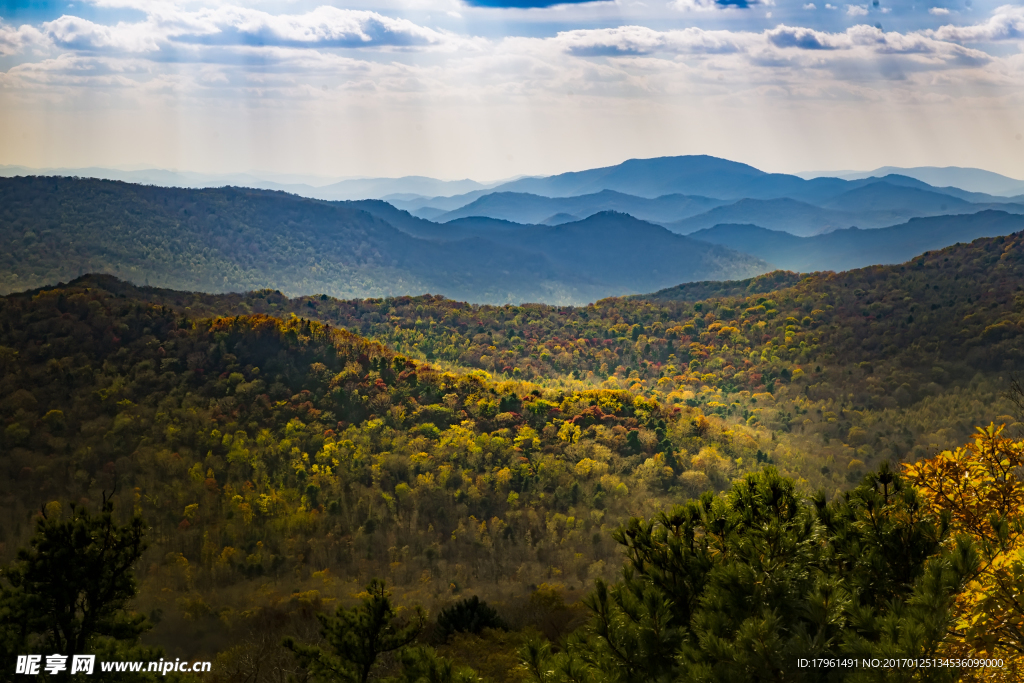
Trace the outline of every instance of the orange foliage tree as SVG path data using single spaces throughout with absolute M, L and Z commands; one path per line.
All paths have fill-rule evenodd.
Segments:
M 1003 437 L 1004 426 L 991 426 L 977 429 L 975 441 L 964 446 L 942 452 L 930 459 L 904 466 L 907 476 L 921 491 L 935 512 L 950 515 L 953 533 L 970 536 L 977 554 L 977 564 L 968 583 L 957 599 L 957 614 L 950 640 L 949 655 L 1004 659 L 1005 667 L 998 671 L 974 670 L 974 680 L 1019 680 L 1024 673 L 1024 441 Z

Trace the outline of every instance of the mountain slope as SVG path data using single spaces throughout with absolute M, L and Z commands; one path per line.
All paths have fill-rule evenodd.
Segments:
M 767 173 L 748 165 L 708 156 L 680 156 L 648 159 L 633 159 L 614 166 L 539 178 L 524 178 L 496 186 L 493 192 L 520 192 L 552 197 L 565 197 L 589 194 L 610 190 L 642 197 L 653 198 L 670 194 L 694 195 L 712 198 L 737 200 L 745 198 L 766 199 L 786 197 L 812 203 L 820 203 L 862 185 L 878 182 L 876 178 L 854 181 L 823 177 L 806 180 L 794 175 Z M 889 177 L 891 183 L 943 191 L 909 177 Z M 953 194 L 962 195 L 963 191 L 952 187 Z M 989 200 L 984 196 L 974 196 L 972 200 Z
M 889 181 L 875 181 L 861 185 L 816 205 L 788 198 L 766 199 L 745 199 L 680 220 L 664 224 L 671 230 L 685 234 L 723 224 L 752 224 L 773 230 L 781 230 L 802 237 L 844 228 L 857 227 L 864 229 L 887 227 L 911 218 L 953 214 L 963 214 L 992 209 L 1024 215 L 1024 205 L 1012 203 L 973 203 L 945 194 L 903 184 L 893 184 L 891 176 Z
M 490 232 L 488 239 L 504 247 L 526 244 L 534 246 L 553 262 L 565 268 L 575 267 L 595 277 L 609 278 L 620 272 L 631 274 L 629 281 L 621 281 L 633 292 L 643 291 L 641 282 L 653 281 L 670 282 L 684 272 L 691 281 L 709 279 L 701 277 L 702 273 L 717 273 L 716 279 L 737 279 L 765 272 L 771 268 L 762 260 L 743 256 L 729 249 L 708 250 L 698 241 L 672 233 L 664 228 L 620 213 L 602 212 L 580 221 L 552 226 L 528 226 L 519 231 Z M 726 273 L 744 273 L 738 276 L 730 276 Z
M 768 174 L 748 165 L 704 155 L 644 159 L 632 159 L 614 166 L 568 173 L 542 178 L 525 178 L 500 185 L 494 191 L 531 193 L 552 197 L 564 197 L 588 194 L 609 190 L 650 198 L 676 193 L 726 199 L 737 199 L 749 196 L 781 196 L 810 182 L 820 185 L 830 184 L 842 188 L 844 181 L 837 180 L 805 181 L 795 176 Z
M 851 226 L 860 223 L 868 223 L 867 227 L 892 224 L 885 219 L 870 217 L 857 213 L 826 209 L 789 198 L 771 199 L 745 199 L 681 220 L 664 224 L 668 229 L 681 234 L 689 234 L 721 224 L 746 223 L 755 223 L 771 229 L 780 230 L 796 235 L 810 235 Z
M 716 246 L 691 241 L 649 224 L 621 219 L 597 241 L 578 234 L 579 243 L 567 249 L 555 228 L 531 227 L 529 236 L 489 241 L 498 231 L 480 228 L 479 222 L 449 228 L 423 221 L 379 202 L 365 204 L 376 216 L 350 203 L 330 203 L 273 192 L 228 188 L 193 190 L 136 186 L 118 182 L 61 178 L 20 178 L 0 181 L 0 292 L 10 292 L 69 280 L 85 272 L 105 272 L 138 282 L 184 289 L 217 292 L 270 288 L 298 294 L 324 293 L 339 296 L 387 296 L 433 292 L 477 302 L 536 301 L 583 303 L 609 295 L 633 293 L 686 281 L 748 277 L 770 269 L 760 260 Z M 615 256 L 626 243 L 639 254 L 648 248 L 681 255 L 675 262 L 635 258 L 616 264 Z M 404 232 L 378 216 L 386 217 L 429 239 Z M 508 223 L 508 232 L 520 233 L 526 228 Z M 597 272 L 593 263 L 605 264 Z
M 571 382 L 570 376 L 611 387 L 627 387 L 670 403 L 700 405 L 729 419 L 766 426 L 778 437 L 769 453 L 782 466 L 809 478 L 810 488 L 843 486 L 849 474 L 880 460 L 907 461 L 966 440 L 975 426 L 996 420 L 1014 423 L 1012 404 L 1005 398 L 1006 378 L 1024 360 L 1024 232 L 934 250 L 901 264 L 798 277 L 790 273 L 772 273 L 749 282 L 712 283 L 720 295 L 705 301 L 692 300 L 705 283 L 673 288 L 645 296 L 607 299 L 579 308 L 548 306 L 474 306 L 433 296 L 346 302 L 312 296 L 289 300 L 273 292 L 215 296 L 136 289 L 122 284 L 110 290 L 119 296 L 135 296 L 194 315 L 264 313 L 285 318 L 295 314 L 368 335 L 409 356 L 437 360 L 511 376 Z
M 713 281 L 686 283 L 654 293 L 632 295 L 627 299 L 641 299 L 647 301 L 677 301 L 695 302 L 713 298 L 732 297 L 741 297 L 768 293 L 794 286 L 807 276 L 797 272 L 778 270 L 747 279 L 731 281 Z
M 1024 229 L 1024 216 L 992 210 L 986 210 L 973 214 L 916 218 L 902 225 L 870 230 L 851 228 L 808 237 L 800 237 L 781 231 L 768 230 L 754 225 L 720 225 L 690 234 L 692 238 L 744 251 L 786 269 L 802 272 L 829 270 L 839 271 L 879 264 L 899 263 L 921 253 L 984 237 L 1007 235 Z
M 380 197 L 398 208 L 408 211 L 414 215 L 430 219 L 445 212 L 454 210 L 471 202 L 480 197 L 493 193 L 494 189 L 483 189 L 449 196 L 419 197 L 406 199 L 392 196 Z
M 251 311 L 286 317 L 294 313 L 367 334 L 410 356 L 438 360 L 505 375 L 572 383 L 570 376 L 611 387 L 626 387 L 671 403 L 699 406 L 739 423 L 764 425 L 778 437 L 768 454 L 781 466 L 808 478 L 809 488 L 838 489 L 873 462 L 913 460 L 968 440 L 974 427 L 992 421 L 1014 423 L 1014 407 L 1005 397 L 1008 376 L 1024 359 L 1024 232 L 934 250 L 901 264 L 803 276 L 775 272 L 747 283 L 711 283 L 721 295 L 705 301 L 693 301 L 703 282 L 636 297 L 604 299 L 586 307 L 524 306 L 472 306 L 436 297 L 340 302 L 312 297 L 289 300 L 265 292 L 227 297 L 155 297 L 156 302 L 204 310 L 213 305 L 224 314 Z
M 651 199 L 673 194 L 717 198 L 722 200 L 790 198 L 814 204 L 818 204 L 856 188 L 880 181 L 891 184 L 936 192 L 972 202 L 988 203 L 1005 201 L 1006 198 L 950 187 L 934 187 L 916 178 L 895 174 L 851 180 L 829 177 L 818 177 L 807 180 L 793 175 L 766 173 L 748 165 L 708 156 L 681 156 L 630 160 L 614 166 L 552 176 L 523 178 L 486 189 L 455 196 L 427 198 L 384 197 L 399 207 L 422 217 L 436 219 L 439 210 L 454 211 L 490 194 L 508 192 L 554 198 L 565 198 L 611 191 Z M 556 213 L 579 213 L 574 211 L 554 210 L 544 216 L 518 217 L 519 221 L 538 222 Z M 643 217 L 660 222 L 675 220 L 680 216 L 661 217 L 651 214 Z M 630 211 L 624 207 L 608 205 L 600 208 Z M 497 217 L 514 218 L 510 213 Z
M 639 219 L 659 223 L 677 220 L 703 212 L 723 204 L 723 200 L 674 194 L 650 199 L 625 194 L 611 190 L 603 190 L 598 193 L 561 198 L 553 198 L 525 193 L 497 192 L 485 195 L 464 206 L 436 217 L 438 222 L 446 222 L 458 218 L 473 216 L 483 216 L 513 221 L 519 223 L 541 223 L 558 214 L 566 214 L 578 220 L 602 211 L 615 211 L 628 214 Z
M 685 277 L 687 281 L 702 280 L 701 273 L 715 273 L 715 279 L 731 279 L 768 270 L 768 263 L 733 251 L 708 250 L 692 240 L 672 233 L 664 228 L 618 212 L 601 212 L 581 221 L 570 221 L 554 225 L 524 225 L 496 218 L 469 216 L 440 224 L 416 217 L 381 200 L 365 200 L 346 203 L 359 208 L 413 236 L 436 241 L 481 240 L 495 245 L 495 250 L 537 250 L 560 272 L 573 274 L 581 284 L 614 283 L 620 293 L 642 292 L 646 282 L 673 282 L 672 278 Z
M 869 206 L 875 211 L 911 211 L 932 213 L 950 211 L 964 212 L 971 206 L 970 202 L 934 191 L 914 187 L 898 186 L 882 180 L 858 187 L 821 203 L 821 207 L 842 211 L 862 211 Z
M 972 192 L 978 192 L 1008 197 L 1024 194 L 1024 181 L 982 169 L 959 167 L 918 167 L 906 168 L 886 166 L 871 171 L 844 173 L 838 176 L 844 179 L 854 180 L 893 174 L 897 174 L 914 178 L 933 186 L 943 188 L 950 186 Z

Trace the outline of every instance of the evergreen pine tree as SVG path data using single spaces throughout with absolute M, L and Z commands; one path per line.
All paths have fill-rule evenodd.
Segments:
M 956 679 L 955 670 L 928 671 L 800 667 L 799 660 L 817 658 L 934 657 L 947 629 L 953 598 L 977 557 L 966 540 L 943 551 L 949 519 L 930 515 L 916 491 L 884 465 L 854 490 L 829 503 L 820 495 L 809 501 L 799 498 L 794 483 L 771 468 L 747 476 L 722 497 L 706 494 L 652 520 L 631 519 L 614 538 L 625 547 L 627 563 L 622 580 L 610 587 L 600 583 L 586 601 L 594 616 L 558 653 L 536 642 L 522 650 L 524 663 L 535 679 L 550 683 L 581 680 L 616 682 L 684 681 L 688 683 L 890 681 L 922 680 L 937 683 Z
M 423 615 L 417 607 L 417 618 L 408 624 L 400 623 L 383 580 L 372 579 L 366 588 L 366 595 L 358 606 L 349 609 L 340 605 L 334 615 L 316 614 L 322 626 L 321 633 L 328 647 L 300 643 L 289 637 L 284 640 L 284 646 L 294 653 L 301 666 L 308 671 L 313 681 L 348 681 L 366 683 L 380 655 L 403 648 L 413 641 L 423 625 Z
M 72 505 L 70 517 L 65 518 L 56 510 L 43 511 L 28 547 L 19 551 L 17 560 L 3 572 L 3 583 L 0 587 L 0 656 L 6 668 L 19 655 L 34 653 L 57 654 L 67 658 L 67 671 L 46 678 L 52 680 L 68 679 L 70 673 L 70 663 L 74 655 L 96 655 L 98 661 L 158 659 L 160 651 L 139 645 L 139 637 L 150 627 L 144 617 L 130 612 L 130 603 L 137 591 L 133 568 L 145 548 L 143 521 L 137 515 L 124 525 L 118 525 L 113 518 L 113 503 L 104 496 L 100 513 L 92 516 L 85 507 Z M 107 679 L 97 667 L 94 675 L 98 681 Z

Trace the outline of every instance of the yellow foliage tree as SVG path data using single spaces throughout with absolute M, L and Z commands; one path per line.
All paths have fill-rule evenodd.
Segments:
M 969 670 L 962 680 L 1019 681 L 1024 677 L 1024 441 L 1003 437 L 1003 426 L 992 426 L 977 429 L 975 441 L 964 446 L 942 452 L 930 459 L 904 466 L 907 476 L 921 491 L 935 512 L 949 514 L 954 534 L 967 534 L 972 538 L 979 562 L 965 588 L 957 598 L 957 612 L 948 655 L 1003 659 L 1005 668 Z

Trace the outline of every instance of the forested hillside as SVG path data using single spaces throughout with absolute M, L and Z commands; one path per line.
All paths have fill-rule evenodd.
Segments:
M 847 228 L 807 237 L 800 237 L 783 231 L 769 230 L 753 225 L 719 225 L 693 233 L 690 237 L 736 249 L 740 248 L 779 267 L 805 273 L 827 270 L 842 271 L 871 265 L 900 263 L 926 251 L 945 247 L 958 242 L 969 242 L 980 237 L 992 237 L 1009 234 L 1024 229 L 1024 216 L 986 209 L 972 214 L 911 219 L 907 222 L 889 227 L 866 230 Z
M 672 407 L 627 391 L 603 389 L 551 390 L 530 383 L 492 381 L 485 373 L 446 372 L 396 354 L 379 343 L 307 319 L 252 316 L 207 319 L 94 287 L 74 286 L 5 298 L 0 309 L 0 360 L 3 364 L 3 551 L 7 559 L 28 533 L 30 512 L 58 500 L 93 505 L 106 490 L 122 515 L 140 512 L 150 527 L 140 606 L 157 622 L 158 643 L 210 654 L 236 644 L 273 609 L 293 610 L 280 600 L 314 601 L 344 596 L 373 576 L 385 578 L 408 598 L 433 606 L 473 589 L 500 601 L 520 596 L 547 581 L 569 592 L 582 589 L 595 577 L 612 577 L 619 563 L 610 531 L 629 514 L 650 514 L 684 491 L 727 487 L 732 473 L 759 467 L 767 441 L 754 429 L 729 426 L 690 407 Z M 523 611 L 519 625 L 553 619 L 555 632 L 573 619 L 559 601 Z
M 776 435 L 779 459 L 788 472 L 834 489 L 877 460 L 913 458 L 966 440 L 974 426 L 1003 415 L 1013 422 L 1011 406 L 1001 397 L 1024 352 L 1020 324 L 1024 308 L 1022 235 L 1018 233 L 932 251 L 905 264 L 807 276 L 793 286 L 765 292 L 789 281 L 785 274 L 737 286 L 762 292 L 695 301 L 678 287 L 643 298 L 609 299 L 581 308 L 541 306 L 473 306 L 436 297 L 413 297 L 343 302 L 311 297 L 290 300 L 270 291 L 207 301 L 153 293 L 146 295 L 209 311 L 225 305 L 232 311 L 306 315 L 370 336 L 407 355 L 556 386 L 599 386 L 627 389 L 680 405 L 702 406 L 705 410 L 766 427 Z M 807 463 L 809 450 L 818 455 Z
M 883 630 L 887 619 L 919 620 L 928 638 L 913 640 L 916 653 L 938 652 L 950 610 L 991 610 L 988 602 L 951 602 L 975 570 L 969 555 L 955 558 L 954 535 L 929 515 L 907 522 L 905 496 L 885 503 L 890 522 L 917 539 L 912 552 L 881 574 L 873 559 L 865 565 L 851 534 L 887 479 L 869 478 L 857 499 L 842 495 L 882 463 L 918 462 L 968 439 L 975 426 L 995 421 L 1020 429 L 1016 405 L 1005 393 L 1022 358 L 1024 235 L 1014 234 L 933 251 L 902 265 L 805 276 L 780 273 L 744 282 L 674 288 L 647 298 L 605 299 L 587 307 L 475 306 L 432 296 L 340 301 L 325 296 L 290 298 L 270 289 L 237 296 L 181 293 L 96 277 L 1 299 L 0 333 L 3 500 L 0 551 L 8 562 L 31 533 L 33 510 L 59 515 L 68 503 L 95 507 L 107 491 L 121 520 L 140 513 L 149 527 L 135 607 L 156 624 L 149 637 L 178 656 L 217 658 L 221 680 L 257 675 L 253 671 L 297 671 L 291 653 L 278 645 L 285 634 L 316 640 L 312 613 L 350 604 L 373 576 L 387 581 L 399 605 L 423 604 L 432 615 L 474 594 L 496 606 L 508 631 L 425 636 L 442 652 L 493 680 L 524 680 L 532 674 L 518 660 L 533 657 L 536 679 L 556 681 L 575 666 L 589 667 L 586 680 L 614 679 L 615 660 L 590 657 L 653 626 L 631 606 L 630 590 L 651 609 L 678 600 L 677 587 L 645 584 L 665 529 L 702 529 L 715 514 L 733 525 L 712 565 L 675 566 L 670 570 L 711 572 L 698 608 L 671 612 L 744 649 L 738 634 L 762 618 L 737 602 L 726 622 L 705 622 L 749 549 L 764 541 L 745 515 L 777 525 L 799 568 L 784 578 L 800 615 L 814 614 L 827 581 L 844 565 L 842 590 L 861 602 L 838 621 L 822 651 L 902 651 L 905 632 Z M 651 676 L 718 661 L 745 661 L 736 676 L 757 666 L 674 631 L 643 659 Z M 567 650 L 558 640 L 586 621 L 588 611 L 576 602 L 599 580 L 614 581 L 624 549 L 641 573 L 587 599 L 596 616 Z M 765 625 L 779 640 L 778 659 L 811 647 L 799 633 Z M 664 518 L 658 514 L 706 492 L 732 492 Z M 831 551 L 801 551 L 815 534 L 829 534 Z M 885 605 L 868 598 L 879 580 L 894 591 Z M 890 612 L 913 594 L 917 612 Z M 637 537 L 612 533 L 632 517 Z M 893 549 L 878 545 L 879 561 L 896 562 Z M 986 647 L 967 629 L 962 647 Z M 1010 553 L 998 544 L 962 552 Z M 759 595 L 759 579 L 734 584 Z M 772 511 L 760 507 L 765 495 L 781 501 Z M 915 482 L 936 481 L 926 467 Z
M 431 292 L 474 302 L 548 301 L 558 303 L 585 303 L 611 294 L 644 292 L 685 281 L 750 277 L 770 269 L 763 261 L 722 247 L 694 241 L 625 215 L 603 214 L 565 228 L 530 226 L 505 239 L 481 230 L 419 238 L 351 203 L 312 200 L 277 192 L 234 188 L 174 189 L 78 178 L 0 178 L 0 292 L 7 293 L 67 281 L 89 272 L 112 274 L 135 283 L 209 292 L 246 291 L 270 287 L 294 294 L 324 293 L 342 298 Z

